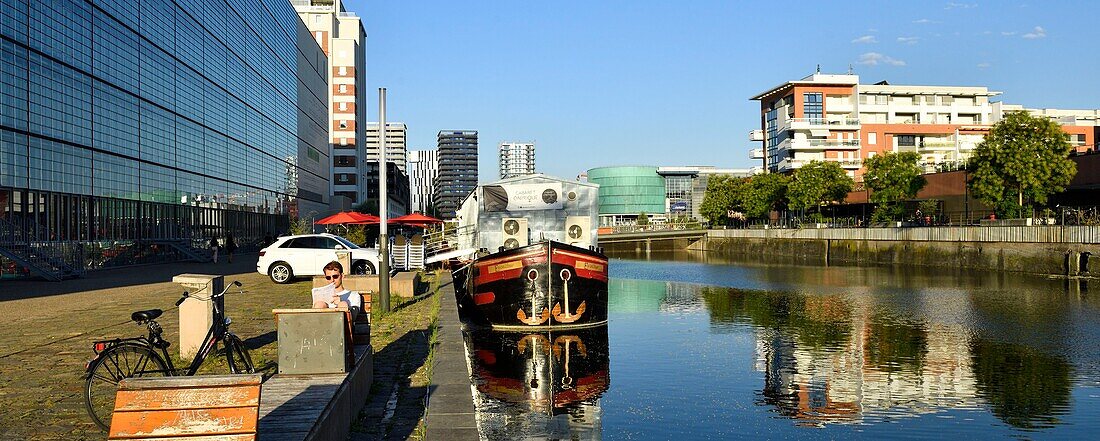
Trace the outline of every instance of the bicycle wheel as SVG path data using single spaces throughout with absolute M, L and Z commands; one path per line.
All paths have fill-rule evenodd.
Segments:
M 235 334 L 229 333 L 224 342 L 227 360 L 231 373 L 235 374 L 250 373 L 254 373 L 255 370 L 247 348 L 241 340 Z
M 109 430 L 118 384 L 124 378 L 152 376 L 169 376 L 168 368 L 160 356 L 147 347 L 130 344 L 124 344 L 109 349 L 100 354 L 92 363 L 87 373 L 84 395 L 86 408 L 94 423 L 105 431 Z

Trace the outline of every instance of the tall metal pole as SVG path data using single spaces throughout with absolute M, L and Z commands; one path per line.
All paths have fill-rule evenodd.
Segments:
M 388 227 L 388 212 L 386 134 L 387 130 L 386 123 L 386 88 L 379 88 L 379 137 L 380 141 L 379 168 L 379 209 L 380 227 L 379 242 L 380 246 L 379 251 L 380 266 L 379 271 L 379 294 L 378 304 L 383 312 L 388 312 L 390 308 L 389 296 L 390 292 L 389 283 L 389 250 Z

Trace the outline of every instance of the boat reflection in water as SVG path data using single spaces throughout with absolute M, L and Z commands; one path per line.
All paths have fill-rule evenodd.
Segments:
M 607 326 L 556 332 L 522 333 L 485 330 L 472 330 L 464 333 L 472 369 L 479 430 L 483 439 L 562 439 L 601 439 L 601 412 L 599 398 L 610 386 Z

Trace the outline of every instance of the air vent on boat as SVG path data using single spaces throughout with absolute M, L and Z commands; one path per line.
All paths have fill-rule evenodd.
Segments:
M 528 220 L 525 218 L 504 218 L 502 225 L 502 244 L 507 249 L 511 249 L 528 245 Z
M 593 245 L 591 233 L 591 218 L 587 216 L 567 216 L 566 221 L 566 241 L 571 245 L 587 248 L 588 246 Z

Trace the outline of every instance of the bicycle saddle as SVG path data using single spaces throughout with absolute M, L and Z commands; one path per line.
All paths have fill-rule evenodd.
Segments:
M 131 318 L 134 321 L 139 323 L 155 319 L 162 315 L 163 311 L 159 309 L 152 309 L 148 310 L 145 310 L 132 313 Z

